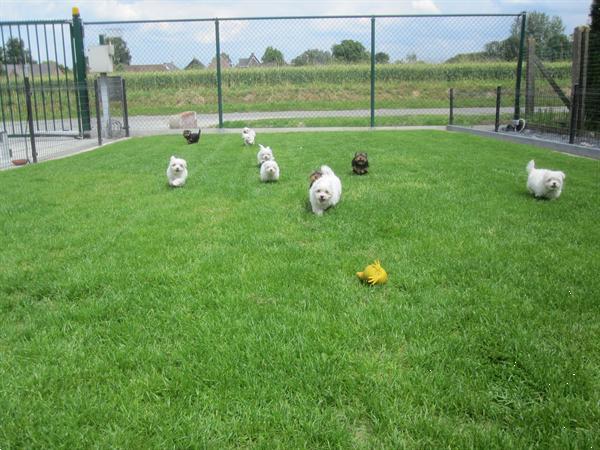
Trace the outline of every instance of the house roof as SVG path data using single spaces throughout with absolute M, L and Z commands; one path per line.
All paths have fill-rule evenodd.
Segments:
M 237 67 L 243 68 L 248 67 L 257 66 L 261 65 L 260 61 L 254 54 L 252 52 L 249 58 L 240 58 L 238 62 Z
M 32 64 L 3 64 L 0 71 L 9 75 L 23 76 L 25 70 L 29 72 L 29 76 L 42 75 L 54 75 L 58 72 L 60 74 L 64 74 L 64 70 L 58 66 L 56 62 L 51 61 L 49 62 L 40 64 L 36 63 Z

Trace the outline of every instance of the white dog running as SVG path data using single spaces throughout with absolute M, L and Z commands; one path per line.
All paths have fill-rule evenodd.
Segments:
M 261 165 L 260 170 L 260 177 L 261 181 L 265 182 L 274 181 L 278 181 L 280 173 L 279 167 L 276 161 L 272 160 L 267 160 Z
M 313 213 L 321 216 L 325 210 L 337 204 L 340 199 L 342 191 L 342 187 L 340 179 L 336 176 L 330 167 L 323 165 L 320 169 L 322 176 L 313 183 L 309 190 L 309 197 Z
M 257 162 L 259 166 L 264 162 L 269 160 L 273 160 L 275 159 L 271 148 L 267 146 L 268 147 L 262 146 L 264 145 L 259 144 L 260 149 L 258 153 L 257 154 Z
M 169 185 L 175 187 L 180 187 L 184 185 L 186 181 L 188 175 L 187 168 L 187 164 L 185 160 L 180 158 L 176 158 L 175 156 L 171 156 L 168 168 L 166 173 L 167 175 Z
M 246 145 L 253 145 L 255 141 L 256 133 L 254 130 L 247 127 L 244 127 L 242 131 L 242 138 L 245 146 Z
M 539 198 L 555 199 L 559 197 L 561 193 L 564 180 L 566 176 L 562 171 L 555 171 L 544 169 L 536 169 L 535 166 L 534 160 L 531 160 L 527 165 L 526 169 L 528 173 L 527 187 L 530 193 Z

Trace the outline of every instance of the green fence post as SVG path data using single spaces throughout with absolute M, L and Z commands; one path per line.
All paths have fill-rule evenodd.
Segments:
M 370 96 L 371 94 L 370 103 L 370 126 L 372 129 L 375 125 L 375 17 L 371 17 L 371 81 Z
M 72 32 L 72 41 L 74 58 L 73 62 L 74 66 L 73 70 L 76 81 L 77 91 L 79 95 L 78 108 L 80 110 L 82 130 L 84 136 L 89 137 L 91 129 L 90 118 L 89 98 L 88 91 L 86 71 L 86 63 L 83 39 L 83 26 L 79 12 L 79 8 L 75 7 L 72 10 L 73 17 Z
M 217 77 L 217 84 L 218 106 L 219 128 L 223 128 L 223 116 L 222 93 L 221 66 L 220 40 L 219 27 L 219 20 L 215 18 L 215 25 L 216 47 L 216 55 Z
M 517 67 L 516 79 L 515 92 L 514 115 L 514 120 L 518 120 L 520 117 L 520 103 L 521 87 L 522 69 L 524 54 L 525 43 L 526 27 L 526 12 L 522 12 L 521 27 L 518 58 Z

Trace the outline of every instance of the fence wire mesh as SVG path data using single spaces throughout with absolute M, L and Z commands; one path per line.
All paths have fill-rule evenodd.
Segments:
M 588 27 L 577 27 L 572 34 L 564 35 L 562 39 L 549 39 L 536 32 L 536 21 L 532 20 L 528 27 L 526 69 L 524 73 L 522 97 L 525 107 L 523 116 L 528 121 L 525 135 L 564 142 L 599 147 L 600 141 L 598 122 L 600 122 L 600 105 L 597 100 L 600 90 L 600 81 L 594 84 L 594 76 L 600 78 L 600 60 L 593 50 L 592 43 L 599 39 L 597 34 L 591 34 Z
M 514 92 L 514 81 L 518 52 L 503 62 L 494 47 L 497 43 L 510 39 L 519 28 L 520 15 L 486 16 L 432 16 L 334 17 L 224 19 L 218 21 L 218 42 L 221 65 L 221 95 L 224 127 L 370 126 L 435 124 L 446 125 L 448 116 L 448 89 L 505 85 Z M 98 44 L 101 35 L 127 51 L 120 50 L 115 74 L 127 80 L 131 129 L 134 134 L 169 132 L 174 121 L 171 116 L 186 112 L 195 113 L 198 127 L 219 126 L 218 106 L 219 96 L 216 62 L 217 26 L 215 20 L 85 23 L 85 47 Z M 472 106 L 485 106 L 488 99 L 472 96 Z

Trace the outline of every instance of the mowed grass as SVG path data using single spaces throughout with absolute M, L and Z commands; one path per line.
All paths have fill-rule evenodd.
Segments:
M 188 146 L 177 136 L 132 139 L 77 156 L 0 173 L 0 448 L 402 448 L 598 448 L 600 415 L 599 282 L 599 162 L 462 134 L 430 131 L 260 134 L 257 141 L 272 147 L 282 170 L 279 183 L 260 184 L 254 149 L 243 148 L 239 135 L 205 135 L 199 145 Z M 308 212 L 308 174 L 322 163 L 330 165 L 343 181 L 342 203 L 319 218 Z M 563 196 L 555 201 L 535 200 L 526 193 L 525 163 L 534 157 L 538 166 L 562 169 L 567 175 Z M 190 177 L 184 188 L 168 189 L 164 172 L 171 153 L 188 159 Z M 385 286 L 362 286 L 354 273 L 378 258 L 391 277 Z M 366 177 L 352 176 L 349 161 L 359 149 L 368 151 L 372 170 Z

